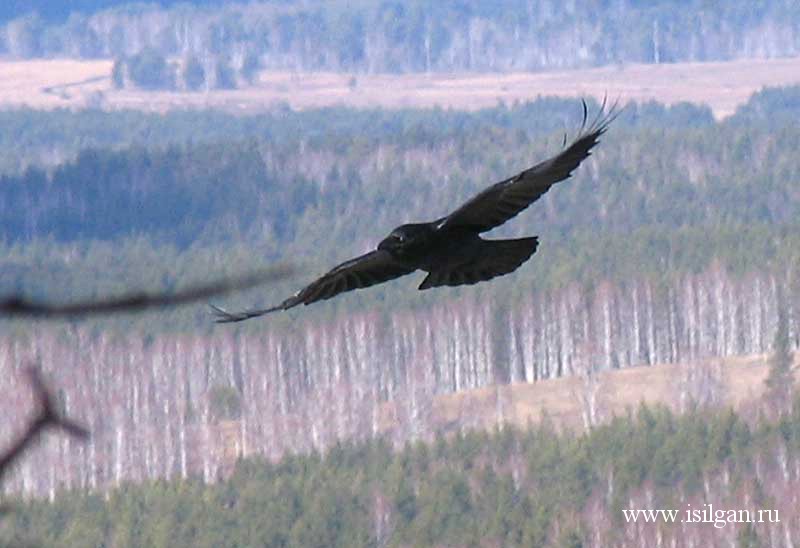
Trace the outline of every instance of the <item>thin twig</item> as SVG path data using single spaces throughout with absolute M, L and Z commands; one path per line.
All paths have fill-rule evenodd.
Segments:
M 66 304 L 59 304 L 33 301 L 20 296 L 14 296 L 0 301 L 0 316 L 53 319 L 64 318 L 77 318 L 92 315 L 98 315 L 125 312 L 136 312 L 151 308 L 184 305 L 234 291 L 247 289 L 263 284 L 287 278 L 295 271 L 291 266 L 277 266 L 252 275 L 195 286 L 172 294 L 149 294 L 144 292 L 130 293 L 107 299 L 82 301 Z

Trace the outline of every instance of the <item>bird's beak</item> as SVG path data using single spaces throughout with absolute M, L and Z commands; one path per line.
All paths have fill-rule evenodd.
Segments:
M 389 251 L 393 251 L 397 250 L 401 246 L 397 239 L 391 236 L 382 240 L 378 245 L 378 250 Z

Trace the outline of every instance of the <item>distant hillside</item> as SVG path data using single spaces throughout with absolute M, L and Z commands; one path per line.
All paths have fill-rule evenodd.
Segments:
M 580 432 L 563 427 L 581 415 L 584 390 L 557 380 L 526 387 L 508 387 L 501 406 L 476 393 L 463 393 L 459 411 L 430 431 L 356 441 L 338 440 L 321 451 L 269 459 L 256 447 L 245 446 L 240 433 L 250 427 L 232 419 L 189 435 L 204 460 L 226 463 L 204 482 L 195 480 L 197 462 L 189 462 L 192 475 L 150 482 L 140 477 L 105 491 L 104 485 L 73 483 L 71 491 L 52 494 L 50 500 L 12 498 L 0 532 L 0 544 L 66 547 L 119 546 L 158 548 L 257 546 L 364 548 L 379 546 L 596 547 L 678 546 L 689 541 L 692 545 L 783 548 L 796 545 L 800 532 L 795 515 L 800 484 L 800 400 L 758 401 L 764 373 L 761 357 L 686 366 L 657 366 L 603 375 L 598 386 L 598 397 L 621 411 Z M 498 420 L 495 411 L 538 407 L 544 399 L 552 411 L 543 420 L 534 413 Z M 674 522 L 630 514 L 671 508 Z M 96 443 L 85 450 L 91 454 L 107 452 L 109 444 Z M 434 399 L 434 406 L 450 407 L 455 396 Z M 126 444 L 131 432 L 117 431 L 115 443 Z M 76 466 L 60 468 L 57 475 L 74 475 Z M 285 436 L 293 430 L 275 430 L 270 435 Z M 324 421 L 336 420 L 317 407 Z M 38 467 L 36 476 L 48 475 L 47 468 Z M 739 399 L 736 409 L 725 407 Z
M 542 237 L 541 251 L 515 275 L 475 287 L 419 295 L 411 278 L 235 328 L 212 325 L 205 306 L 54 327 L 3 321 L 0 356 L 0 439 L 9 440 L 30 409 L 16 372 L 24 363 L 40 363 L 70 414 L 87 421 L 95 435 L 86 447 L 53 437 L 21 464 L 7 488 L 41 495 L 58 486 L 95 487 L 199 473 L 207 481 L 226 474 L 236 454 L 278 456 L 327 448 L 344 439 L 362 440 L 383 431 L 388 402 L 395 402 L 398 441 L 425 437 L 439 427 L 459 430 L 460 403 L 438 404 L 446 394 L 484 388 L 487 398 L 464 399 L 494 425 L 498 416 L 538 417 L 541 409 L 502 389 L 493 400 L 491 386 L 586 374 L 587 364 L 604 371 L 647 364 L 684 363 L 769 352 L 782 307 L 787 309 L 792 348 L 798 348 L 800 287 L 797 175 L 796 88 L 760 94 L 732 120 L 715 124 L 707 108 L 642 105 L 628 109 L 577 173 L 507 228 Z M 422 111 L 276 110 L 260 117 L 240 117 L 212 112 L 175 112 L 163 116 L 138 112 L 2 112 L 5 161 L 12 163 L 27 154 L 68 155 L 71 160 L 0 177 L 0 221 L 3 225 L 1 292 L 67 301 L 140 289 L 171 291 L 208 275 L 238 272 L 277 259 L 308 260 L 297 279 L 217 303 L 231 307 L 268 303 L 285 297 L 324 268 L 362 250 L 400 221 L 431 218 L 480 189 L 558 148 L 564 130 L 580 126 L 578 101 L 544 100 L 469 113 L 436 109 Z M 692 398 L 718 399 L 723 374 L 712 367 L 684 374 L 703 388 Z M 603 400 L 603 374 L 598 377 L 596 405 L 596 417 L 617 409 Z M 579 397 L 566 381 L 548 392 L 561 395 L 551 407 Z M 661 383 L 671 395 L 681 388 L 678 374 Z M 574 411 L 568 423 L 584 422 Z
M 427 411 L 433 432 L 452 433 L 474 428 L 490 430 L 510 424 L 522 428 L 546 420 L 558 428 L 579 431 L 605 423 L 615 416 L 623 416 L 643 403 L 652 406 L 666 406 L 678 414 L 696 405 L 729 406 L 746 415 L 751 415 L 762 403 L 769 366 L 767 355 L 725 358 L 701 359 L 693 363 L 663 364 L 591 373 L 588 369 L 572 376 L 535 382 L 493 386 L 438 396 Z M 403 402 L 387 402 L 380 411 L 380 431 L 396 435 Z M 800 367 L 800 352 L 795 357 L 795 368 Z
M 644 2 L 635 0 L 559 2 L 555 0 L 538 1 L 474 2 L 422 0 L 404 1 L 325 2 L 321 1 L 230 3 L 220 7 L 210 2 L 179 3 L 171 7 L 86 0 L 74 4 L 82 13 L 65 18 L 65 3 L 49 7 L 42 2 L 32 5 L 42 11 L 44 18 L 31 13 L 6 22 L 0 47 L 10 56 L 23 58 L 60 56 L 128 60 L 146 52 L 148 59 L 177 57 L 183 60 L 170 71 L 177 77 L 147 81 L 164 87 L 201 85 L 234 84 L 236 79 L 246 79 L 255 68 L 365 73 L 533 71 L 631 63 L 667 63 L 792 56 L 800 53 L 800 6 L 788 0 L 769 0 L 755 4 L 746 0 L 712 3 L 703 0 Z M 0 18 L 22 14 L 20 8 L 6 8 Z M 135 73 L 141 59 L 127 66 Z
M 465 429 L 537 422 L 546 414 L 557 427 L 578 428 L 601 423 L 637 407 L 641 401 L 686 411 L 693 403 L 712 406 L 732 405 L 748 416 L 760 398 L 767 369 L 762 357 L 710 359 L 701 357 L 721 342 L 732 341 L 725 322 L 714 327 L 685 324 L 696 287 L 701 294 L 709 291 L 690 281 L 681 291 L 688 300 L 662 307 L 680 312 L 672 320 L 682 332 L 673 347 L 640 350 L 690 365 L 653 365 L 612 372 L 604 348 L 572 339 L 569 325 L 589 324 L 613 337 L 610 357 L 627 367 L 642 362 L 630 337 L 638 314 L 645 319 L 647 310 L 632 311 L 626 295 L 602 293 L 613 305 L 597 300 L 592 317 L 582 314 L 539 317 L 540 304 L 527 299 L 515 310 L 493 309 L 477 302 L 443 303 L 426 312 L 383 315 L 374 311 L 327 322 L 264 322 L 253 336 L 218 328 L 211 334 L 175 335 L 116 334 L 79 326 L 0 338 L 0 394 L 0 413 L 8 419 L 0 425 L 0 442 L 7 443 L 30 411 L 30 396 L 15 368 L 27 363 L 40 363 L 59 392 L 67 412 L 90 426 L 94 436 L 86 447 L 54 437 L 27 457 L 6 484 L 9 491 L 42 495 L 60 487 L 107 487 L 123 482 L 199 476 L 208 481 L 227 475 L 239 456 L 259 455 L 273 460 L 287 454 L 324 450 L 342 440 L 359 441 L 383 435 L 397 444 Z M 750 309 L 750 320 L 761 322 L 766 296 L 748 304 L 720 303 L 718 310 Z M 547 310 L 569 310 L 572 290 L 561 303 L 546 304 Z M 608 309 L 613 325 L 603 327 L 603 309 Z M 737 327 L 742 336 L 751 337 L 746 329 L 754 324 Z M 720 289 L 724 294 L 741 292 L 729 287 Z M 708 337 L 720 327 L 718 342 Z M 648 289 L 639 287 L 642 305 Z M 717 316 L 711 308 L 703 321 Z M 638 331 L 652 333 L 643 322 Z M 557 329 L 566 339 L 551 334 Z

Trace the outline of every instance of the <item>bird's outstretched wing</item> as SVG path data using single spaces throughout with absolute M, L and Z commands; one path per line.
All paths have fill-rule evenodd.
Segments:
M 501 225 L 521 212 L 545 193 L 552 185 L 569 177 L 582 161 L 588 157 L 601 136 L 619 113 L 615 104 L 605 113 L 605 100 L 598 114 L 593 122 L 587 125 L 587 106 L 583 103 L 583 122 L 577 137 L 561 153 L 530 168 L 510 178 L 497 183 L 478 194 L 442 220 L 441 228 L 450 228 L 463 227 L 484 232 Z
M 256 309 L 239 312 L 228 312 L 218 307 L 211 305 L 216 318 L 217 323 L 237 322 L 256 317 L 280 310 L 286 310 L 302 304 L 307 305 L 322 300 L 329 299 L 341 293 L 378 284 L 410 273 L 417 269 L 403 264 L 397 261 L 386 251 L 376 250 L 345 262 L 337 266 L 324 275 L 278 305 L 264 309 Z

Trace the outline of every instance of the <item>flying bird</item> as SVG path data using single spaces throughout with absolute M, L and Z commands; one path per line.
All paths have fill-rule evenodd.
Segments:
M 448 215 L 432 222 L 401 225 L 393 230 L 374 250 L 339 265 L 279 304 L 269 308 L 230 312 L 212 305 L 217 323 L 238 322 L 270 313 L 331 298 L 341 293 L 382 283 L 421 270 L 428 273 L 418 289 L 422 290 L 442 286 L 471 285 L 513 272 L 532 256 L 539 244 L 536 236 L 516 239 L 488 240 L 481 238 L 481 234 L 501 225 L 518 214 L 548 191 L 552 185 L 568 178 L 591 151 L 618 113 L 615 104 L 605 113 L 605 101 L 593 122 L 587 125 L 587 106 L 583 101 L 583 122 L 576 138 L 567 147 L 566 138 L 560 153 L 514 176 L 494 184 L 472 198 Z

